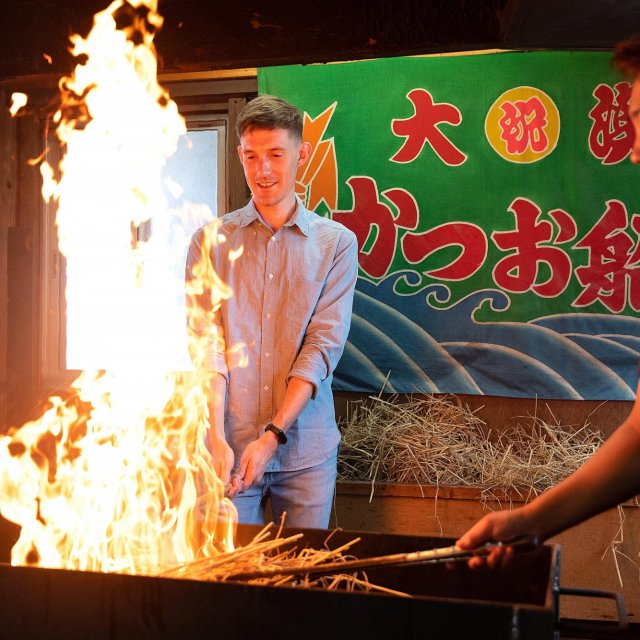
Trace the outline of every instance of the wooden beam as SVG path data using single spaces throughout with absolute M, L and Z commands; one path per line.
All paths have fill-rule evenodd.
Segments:
M 227 163 L 227 182 L 228 188 L 227 190 L 228 212 L 243 206 L 247 203 L 249 196 L 249 192 L 241 165 L 238 157 L 237 150 L 238 141 L 235 131 L 235 127 L 238 115 L 247 102 L 245 98 L 231 98 L 229 101 L 227 143 L 228 152 Z

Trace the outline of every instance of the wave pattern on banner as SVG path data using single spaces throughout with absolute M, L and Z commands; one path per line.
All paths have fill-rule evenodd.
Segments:
M 447 307 L 448 290 L 443 285 L 433 285 L 411 296 L 398 296 L 395 288 L 399 281 L 406 281 L 407 274 L 394 274 L 376 285 L 360 279 L 355 296 L 352 327 L 345 352 L 335 373 L 334 388 L 344 391 L 393 392 L 398 393 L 460 393 L 558 399 L 584 399 L 633 400 L 637 381 L 637 364 L 640 357 L 640 319 L 631 317 L 581 313 L 547 316 L 524 323 L 506 322 L 477 322 L 474 314 L 486 304 L 496 313 L 509 307 L 510 301 L 505 293 L 495 290 L 478 291 Z

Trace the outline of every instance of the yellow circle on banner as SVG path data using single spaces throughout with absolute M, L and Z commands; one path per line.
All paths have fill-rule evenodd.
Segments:
M 520 86 L 504 92 L 493 104 L 488 111 L 485 122 L 485 136 L 492 147 L 503 159 L 516 163 L 532 163 L 542 159 L 554 150 L 558 141 L 560 129 L 560 119 L 559 112 L 554 102 L 544 91 L 530 86 Z

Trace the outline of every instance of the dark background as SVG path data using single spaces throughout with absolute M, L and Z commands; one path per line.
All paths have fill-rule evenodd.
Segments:
M 493 48 L 518 49 L 545 48 L 564 49 L 610 49 L 619 40 L 640 31 L 640 2 L 635 0 L 240 0 L 225 3 L 219 0 L 159 0 L 159 11 L 164 18 L 164 25 L 156 41 L 161 60 L 161 71 L 190 71 L 332 61 Z M 71 33 L 88 34 L 95 12 L 106 8 L 109 0 L 0 0 L 0 80 L 16 76 L 69 72 L 73 66 L 67 48 L 68 38 Z

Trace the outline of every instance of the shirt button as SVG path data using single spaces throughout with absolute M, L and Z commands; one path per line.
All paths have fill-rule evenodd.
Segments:
M 266 352 L 265 355 L 266 358 L 269 358 L 270 357 L 270 353 L 268 352 Z
M 269 390 L 269 386 L 267 385 L 265 385 L 264 388 L 265 391 L 268 391 Z
M 271 316 L 271 314 L 270 313 L 266 313 L 266 318 L 268 318 L 268 320 Z
M 272 241 L 275 241 L 276 238 L 275 235 L 271 237 L 270 240 L 270 241 L 274 242 Z
M 271 273 L 269 273 L 268 276 L 269 279 L 273 279 L 273 274 Z

